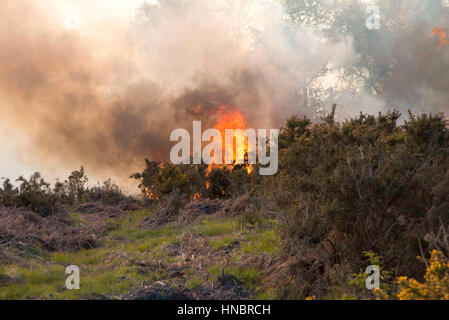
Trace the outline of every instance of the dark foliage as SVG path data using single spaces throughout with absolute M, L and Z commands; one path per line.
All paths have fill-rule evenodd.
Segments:
M 22 176 L 17 179 L 18 186 L 14 186 L 9 179 L 4 179 L 2 188 L 0 188 L 0 205 L 6 207 L 27 208 L 43 217 L 62 211 L 64 207 L 78 205 L 90 202 L 99 202 L 105 205 L 116 206 L 124 202 L 128 202 L 132 199 L 124 195 L 118 186 L 114 184 L 109 180 L 101 184 L 99 183 L 92 187 L 88 187 L 88 179 L 82 166 L 80 170 L 73 171 L 64 182 L 56 182 L 52 189 L 49 183 L 44 180 L 38 172 L 33 174 L 28 180 Z
M 339 123 L 325 119 L 325 123 L 309 125 L 307 121 L 299 122 L 295 117 L 287 120 L 287 127 L 282 130 L 280 158 L 280 173 L 277 178 L 283 194 L 277 198 L 282 220 L 280 231 L 285 241 L 286 252 L 295 258 L 292 264 L 296 266 L 293 273 L 285 275 L 289 282 L 283 284 L 285 298 L 302 298 L 313 295 L 322 296 L 334 285 L 332 275 L 336 269 L 358 272 L 368 265 L 365 252 L 373 252 L 383 257 L 384 267 L 397 273 L 420 278 L 423 272 L 422 265 L 417 263 L 416 256 L 427 256 L 431 247 L 424 239 L 428 233 L 437 233 L 441 222 L 446 226 L 449 221 L 449 203 L 447 193 L 449 163 L 448 159 L 449 133 L 446 120 L 442 114 L 414 117 L 411 113 L 408 120 L 401 126 L 396 123 L 400 116 L 397 111 L 375 116 L 362 114 L 355 118 Z
M 147 160 L 145 171 L 132 177 L 139 179 L 144 192 L 151 190 L 164 208 L 159 214 L 175 217 L 181 209 L 199 193 L 203 199 L 236 199 L 244 194 L 257 212 L 278 213 L 280 233 L 284 242 L 285 261 L 278 280 L 281 298 L 322 297 L 352 295 L 361 298 L 366 297 L 366 291 L 358 291 L 349 285 L 355 274 L 362 272 L 374 257 L 381 257 L 384 270 L 390 274 L 405 275 L 421 279 L 425 268 L 417 261 L 416 256 L 428 257 L 431 249 L 438 248 L 444 252 L 448 252 L 446 232 L 449 221 L 449 199 L 447 192 L 449 185 L 449 129 L 443 114 L 414 116 L 410 113 L 407 121 L 399 125 L 400 114 L 397 110 L 376 116 L 363 114 L 342 122 L 334 121 L 335 105 L 331 114 L 322 118 L 322 123 L 313 123 L 307 118 L 290 117 L 279 133 L 279 173 L 273 177 L 260 177 L 255 169 L 248 175 L 246 165 L 208 169 L 204 166 L 162 164 Z M 334 291 L 337 286 L 341 292 L 336 295 Z

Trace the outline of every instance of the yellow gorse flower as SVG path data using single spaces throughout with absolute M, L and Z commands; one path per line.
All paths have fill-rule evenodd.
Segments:
M 423 300 L 427 299 L 438 300 L 445 300 L 449 299 L 449 261 L 443 254 L 443 253 L 437 250 L 433 250 L 431 254 L 430 264 L 426 271 L 424 278 L 424 283 L 420 283 L 414 279 L 409 279 L 403 276 L 398 278 L 398 283 L 400 287 L 400 291 L 397 296 L 401 300 Z

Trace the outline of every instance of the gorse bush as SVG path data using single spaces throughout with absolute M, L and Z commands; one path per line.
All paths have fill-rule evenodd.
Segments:
M 109 180 L 101 184 L 99 183 L 92 187 L 88 187 L 88 179 L 82 166 L 79 170 L 74 170 L 64 182 L 56 182 L 52 189 L 50 184 L 43 179 L 40 173 L 34 173 L 28 180 L 21 175 L 16 181 L 19 186 L 14 186 L 9 179 L 4 179 L 2 187 L 0 189 L 0 205 L 7 207 L 26 207 L 42 216 L 48 216 L 61 210 L 63 206 L 70 206 L 87 202 L 95 201 L 99 201 L 106 205 L 115 205 L 128 198 L 121 192 L 120 188 Z
M 34 173 L 28 180 L 21 175 L 17 180 L 20 186 L 14 187 L 8 178 L 3 183 L 3 188 L 0 189 L 0 204 L 7 207 L 11 207 L 15 206 L 20 207 L 26 207 L 43 216 L 47 216 L 57 211 L 58 203 L 58 197 L 52 190 L 49 183 L 45 182 L 39 173 Z
M 281 233 L 285 241 L 286 250 L 300 261 L 306 257 L 310 261 L 304 264 L 305 271 L 295 273 L 298 278 L 293 283 L 309 282 L 307 268 L 319 264 L 323 266 L 314 282 L 305 292 L 293 287 L 284 291 L 288 297 L 303 298 L 314 295 L 322 296 L 326 290 L 319 290 L 324 286 L 331 286 L 329 272 L 335 265 L 350 264 L 349 270 L 358 270 L 368 262 L 362 253 L 369 250 L 383 257 L 385 268 L 418 277 L 422 276 L 423 270 L 416 262 L 416 256 L 420 254 L 420 247 L 427 255 L 430 249 L 429 244 L 423 240 L 427 233 L 434 231 L 435 220 L 447 224 L 449 218 L 448 199 L 441 194 L 448 181 L 448 155 L 449 137 L 447 123 L 442 114 L 421 116 L 416 118 L 411 114 L 403 126 L 396 125 L 400 115 L 396 110 L 376 117 L 364 114 L 340 123 L 328 120 L 321 124 L 310 124 L 307 119 L 291 118 L 281 132 L 280 141 L 280 173 L 277 178 L 284 195 L 278 198 L 278 204 L 282 211 L 282 224 Z
M 140 182 L 139 186 L 144 194 L 149 194 L 150 192 L 153 199 L 164 199 L 174 193 L 181 193 L 186 195 L 192 199 L 195 193 L 202 193 L 206 188 L 206 173 L 207 166 L 203 165 L 174 165 L 170 163 L 162 163 L 145 159 L 145 169 L 140 173 L 135 173 L 130 177 L 136 179 Z
M 208 169 L 208 165 L 203 164 L 199 165 L 174 165 L 170 163 L 162 163 L 145 159 L 145 167 L 142 172 L 132 174 L 131 178 L 137 179 L 140 183 L 139 186 L 144 194 L 153 200 L 157 200 L 162 201 L 168 199 L 173 193 L 181 194 L 188 199 L 193 199 L 195 195 L 199 195 L 203 198 L 209 198 L 211 199 L 237 197 L 247 192 L 256 184 L 254 183 L 257 178 L 255 174 L 255 170 L 249 175 L 247 169 L 248 166 L 247 157 L 245 163 L 231 166 L 215 167 Z
M 176 209 L 164 210 L 174 215 L 184 203 L 199 193 L 204 198 L 235 198 L 246 193 L 259 212 L 276 212 L 279 220 L 278 230 L 283 242 L 283 251 L 288 262 L 280 272 L 279 293 L 281 298 L 332 297 L 377 298 L 396 297 L 398 292 L 397 278 L 391 275 L 405 275 L 419 280 L 424 278 L 425 270 L 415 257 L 428 258 L 435 248 L 448 255 L 448 238 L 442 239 L 441 228 L 447 226 L 449 221 L 449 135 L 448 124 L 443 114 L 415 116 L 409 112 L 408 120 L 398 124 L 401 115 L 397 110 L 376 116 L 363 114 L 342 122 L 334 121 L 335 106 L 331 114 L 322 118 L 322 123 L 313 123 L 308 118 L 290 117 L 279 133 L 279 170 L 276 176 L 260 177 L 255 169 L 248 175 L 245 166 L 231 166 L 207 170 L 207 166 L 161 164 L 147 160 L 145 171 L 132 176 L 139 179 L 144 192 L 151 191 L 159 201 L 166 202 Z M 383 291 L 376 294 L 354 285 L 354 274 L 362 274 L 374 256 L 382 257 Z

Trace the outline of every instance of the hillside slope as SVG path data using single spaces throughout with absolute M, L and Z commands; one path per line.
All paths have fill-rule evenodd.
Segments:
M 270 269 L 276 264 L 280 248 L 278 236 L 275 231 L 276 221 L 270 218 L 256 218 L 248 215 L 229 217 L 219 212 L 198 213 L 191 223 L 174 222 L 155 227 L 148 227 L 146 222 L 155 216 L 150 209 L 111 215 L 106 211 L 98 214 L 73 212 L 64 218 L 68 228 L 79 228 L 79 233 L 73 233 L 73 237 L 79 237 L 80 233 L 90 231 L 96 247 L 90 248 L 74 247 L 71 242 L 66 241 L 66 247 L 46 248 L 43 243 L 28 243 L 12 240 L 2 245 L 3 252 L 0 258 L 0 299 L 177 299 L 232 299 L 275 298 L 275 292 L 268 279 Z M 66 275 L 65 270 L 70 264 L 80 267 L 80 290 L 69 290 L 65 288 Z

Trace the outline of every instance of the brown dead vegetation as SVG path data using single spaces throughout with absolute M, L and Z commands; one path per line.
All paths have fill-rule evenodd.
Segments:
M 37 213 L 21 208 L 10 208 L 0 207 L 0 248 L 29 245 L 36 245 L 50 251 L 55 251 L 59 250 L 72 251 L 91 248 L 97 246 L 98 242 L 98 235 L 105 233 L 105 223 L 100 222 L 90 225 L 77 225 L 75 221 L 66 214 L 59 214 L 49 217 L 41 217 Z
M 242 214 L 251 206 L 251 200 L 249 194 L 245 194 L 235 199 L 207 199 L 190 202 L 179 201 L 179 198 L 171 197 L 168 203 L 161 204 L 155 209 L 155 214 L 150 217 L 145 218 L 141 223 L 141 228 L 148 229 L 154 229 L 169 223 L 176 223 L 186 225 L 196 223 L 207 217 L 213 218 L 226 217 L 234 217 Z

